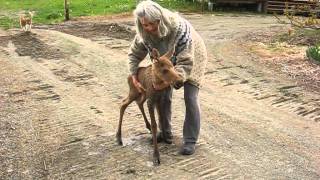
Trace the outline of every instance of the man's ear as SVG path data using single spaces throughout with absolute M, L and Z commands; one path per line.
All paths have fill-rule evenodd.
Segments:
M 157 49 L 153 48 L 152 51 L 152 57 L 155 59 L 159 59 L 160 55 L 159 51 Z

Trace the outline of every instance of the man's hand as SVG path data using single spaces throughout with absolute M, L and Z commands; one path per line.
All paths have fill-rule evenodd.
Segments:
M 177 80 L 173 85 L 173 87 L 177 90 L 181 88 L 184 84 L 183 80 Z
M 138 80 L 136 75 L 132 75 L 133 84 L 140 94 L 141 93 L 143 92 L 141 91 L 145 91 L 145 90 L 141 84 Z

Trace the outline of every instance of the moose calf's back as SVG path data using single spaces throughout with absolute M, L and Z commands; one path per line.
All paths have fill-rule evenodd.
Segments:
M 155 91 L 153 87 L 153 80 L 152 67 L 151 65 L 146 67 L 141 67 L 138 72 L 137 76 L 139 81 L 145 89 L 146 90 L 145 95 L 146 93 L 146 98 L 150 97 L 151 95 L 155 93 Z

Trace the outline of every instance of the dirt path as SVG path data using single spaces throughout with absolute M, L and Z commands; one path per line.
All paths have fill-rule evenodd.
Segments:
M 136 105 L 130 106 L 127 111 L 123 127 L 124 147 L 118 146 L 115 141 L 115 136 L 119 112 L 119 104 L 127 92 L 126 78 L 127 74 L 127 50 L 130 43 L 132 22 L 124 22 L 120 25 L 103 22 L 97 23 L 76 22 L 55 27 L 39 27 L 29 34 L 22 33 L 17 31 L 1 32 L 0 41 L 0 111 L 0 165 L 0 177 L 7 179 L 164 179 L 172 178 L 179 179 L 320 179 L 320 96 L 318 92 L 310 92 L 280 72 L 263 64 L 253 55 L 244 50 L 241 45 L 241 40 L 251 31 L 269 31 L 281 28 L 272 17 L 261 16 L 229 15 L 220 16 L 202 15 L 188 15 L 187 17 L 205 39 L 209 52 L 209 63 L 204 86 L 200 93 L 202 112 L 201 138 L 195 154 L 187 157 L 177 154 L 181 142 L 184 107 L 182 90 L 174 91 L 173 110 L 174 145 L 160 144 L 161 166 L 153 168 L 151 158 L 152 148 L 149 143 L 150 135 L 144 127 L 143 120 Z M 105 28 L 114 29 L 126 36 L 114 36 L 115 33 L 106 33 Z

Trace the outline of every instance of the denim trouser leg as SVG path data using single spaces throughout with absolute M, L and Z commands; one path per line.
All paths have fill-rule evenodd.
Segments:
M 161 119 L 159 119 L 159 130 L 165 134 L 172 134 L 171 131 L 171 111 L 172 97 L 172 93 L 173 89 L 170 87 L 164 90 L 165 91 L 161 94 L 160 103 L 160 114 Z
M 183 129 L 183 138 L 185 143 L 195 143 L 197 142 L 200 130 L 200 107 L 198 99 L 199 88 L 187 82 L 184 85 L 184 97 L 186 109 L 185 118 Z
M 183 138 L 184 142 L 189 143 L 195 143 L 197 142 L 200 130 L 200 108 L 198 100 L 199 87 L 195 86 L 188 82 L 187 82 L 185 83 L 184 84 L 184 97 L 186 109 L 185 115 L 185 119 L 183 129 Z M 166 134 L 167 133 L 171 134 L 171 110 L 172 94 L 173 88 L 169 88 L 165 90 L 161 96 L 160 103 L 160 110 L 161 118 L 159 121 L 159 130 Z

